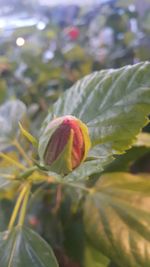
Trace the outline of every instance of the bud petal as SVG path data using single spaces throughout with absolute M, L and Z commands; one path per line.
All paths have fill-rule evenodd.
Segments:
M 49 165 L 51 170 L 62 174 L 66 174 L 74 169 L 80 165 L 80 163 L 84 161 L 90 148 L 91 144 L 90 139 L 86 125 L 76 118 L 68 115 L 55 119 L 51 122 L 49 124 L 46 128 L 44 134 L 46 137 L 46 139 L 41 138 L 47 142 L 42 141 L 40 145 L 44 144 L 44 149 L 42 156 L 43 156 L 43 160 L 46 165 Z M 39 151 L 40 153 L 40 148 Z

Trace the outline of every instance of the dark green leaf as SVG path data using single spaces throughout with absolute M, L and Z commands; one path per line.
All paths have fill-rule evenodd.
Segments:
M 134 141 L 136 136 L 147 122 L 146 116 L 150 113 L 150 65 L 147 61 L 146 63 L 140 63 L 132 66 L 128 66 L 115 70 L 111 69 L 93 73 L 79 81 L 56 102 L 48 115 L 43 125 L 43 130 L 51 120 L 55 117 L 71 114 L 82 120 L 88 126 L 92 143 L 92 148 L 89 154 L 90 159 L 94 161 L 98 158 L 97 166 L 94 170 L 88 171 L 88 175 L 98 172 L 107 164 L 111 161 L 114 154 L 121 154 L 127 149 L 129 149 Z M 79 176 L 80 172 L 82 172 L 81 176 L 87 176 L 86 168 L 81 166 L 75 170 L 77 171 Z M 104 149 L 105 151 L 104 155 L 102 155 L 103 159 L 101 161 L 101 153 Z M 89 166 L 93 165 L 90 160 Z
M 138 160 L 150 152 L 150 148 L 144 147 L 132 147 L 132 148 L 125 153 L 125 154 L 117 156 L 113 162 L 109 165 L 106 167 L 105 172 L 111 172 L 129 171 L 132 165 L 133 164 Z
M 3 199 L 1 199 L 0 204 L 0 231 L 5 231 L 6 227 L 6 225 L 10 224 L 9 223 L 9 220 L 11 215 L 11 211 L 13 210 L 11 210 L 13 205 L 11 201 L 10 203 L 10 200 L 6 199 L 1 200 Z
M 125 154 L 117 156 L 113 162 L 107 167 L 106 166 L 105 172 L 124 171 L 129 171 L 133 163 L 138 160 L 143 156 L 149 153 L 150 151 L 150 134 L 146 133 L 140 133 L 137 137 L 137 139 L 132 148 L 125 153 Z
M 87 234 L 94 245 L 98 249 L 117 264 L 117 266 L 136 267 L 150 267 L 150 210 L 149 206 L 150 200 L 150 180 L 141 176 L 136 176 L 125 173 L 110 173 L 102 176 L 95 187 L 95 193 L 88 195 L 84 208 L 84 220 Z
M 6 232 L 1 233 L 0 236 L 0 266 L 5 267 L 58 267 L 58 265 L 55 257 L 51 249 L 47 243 L 36 233 L 28 228 L 22 227 L 24 228 L 18 227 L 14 228 L 10 233 Z

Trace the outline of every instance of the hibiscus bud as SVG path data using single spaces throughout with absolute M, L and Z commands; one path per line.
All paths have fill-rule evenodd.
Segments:
M 43 152 L 43 160 L 46 165 L 49 165 L 51 170 L 62 174 L 66 174 L 74 169 L 80 165 L 80 163 L 84 161 L 90 148 L 91 143 L 89 138 L 88 129 L 85 124 L 78 119 L 72 116 L 68 115 L 69 116 L 58 117 L 60 118 L 55 119 L 49 123 L 45 130 L 44 135 L 48 137 L 46 139 L 47 140 L 45 148 Z

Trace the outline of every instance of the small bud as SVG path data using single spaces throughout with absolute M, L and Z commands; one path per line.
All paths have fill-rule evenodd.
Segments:
M 90 138 L 88 133 L 88 129 L 85 124 L 78 119 L 72 116 L 68 115 L 69 116 L 58 117 L 60 118 L 55 119 L 49 123 L 45 130 L 47 136 L 48 141 L 43 154 L 43 160 L 45 164 L 50 166 L 52 171 L 63 174 L 66 174 L 74 169 L 80 165 L 85 159 L 89 150 L 91 145 Z

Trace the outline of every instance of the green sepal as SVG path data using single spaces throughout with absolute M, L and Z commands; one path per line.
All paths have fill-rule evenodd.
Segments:
M 37 147 L 38 146 L 38 142 L 36 138 L 24 128 L 20 122 L 19 121 L 19 126 L 21 133 L 33 146 Z
M 83 162 L 86 158 L 89 151 L 91 147 L 91 141 L 89 135 L 88 129 L 86 125 L 84 124 L 83 124 L 81 120 L 78 120 L 79 125 L 82 132 L 84 143 L 85 148 L 84 152 L 84 156 L 81 162 Z

